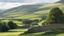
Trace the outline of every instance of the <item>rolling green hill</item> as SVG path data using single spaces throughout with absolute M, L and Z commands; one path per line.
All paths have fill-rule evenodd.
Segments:
M 44 16 L 47 16 L 48 13 L 51 8 L 56 7 L 56 6 L 61 8 L 63 11 L 63 6 L 64 8 L 63 4 L 58 3 L 54 4 L 56 3 L 52 4 L 38 4 L 26 5 L 21 6 L 9 9 L 4 11 L 0 13 L 0 18 L 1 18 L 5 19 L 3 18 L 8 19 L 29 19 L 40 18 Z
M 64 12 L 64 5 L 60 3 L 54 3 L 54 4 L 44 4 L 44 5 L 43 4 L 23 5 L 23 6 L 15 7 L 15 8 L 12 8 L 4 11 L 6 11 L 0 12 L 0 18 L 3 19 L 5 18 L 5 19 L 9 19 L 10 18 L 10 19 L 35 19 L 37 18 L 40 19 L 40 18 L 45 17 L 47 16 L 51 8 L 53 8 L 53 7 L 59 7 Z M 53 30 L 53 33 L 52 34 L 47 34 L 52 32 L 49 32 L 47 33 L 47 32 L 46 33 L 45 32 L 43 33 L 42 31 L 41 33 L 33 33 L 34 34 L 20 35 L 20 36 L 46 36 L 48 35 L 51 36 L 51 35 L 56 36 L 57 35 L 57 36 L 63 36 L 64 35 L 64 33 L 62 34 L 62 33 L 60 33 L 59 31 L 62 31 L 63 32 L 62 29 L 58 31 L 55 31 Z M 19 35 L 19 33 L 21 34 L 21 33 L 23 33 L 24 31 L 21 30 L 22 32 L 8 32 L 6 33 L 5 31 L 4 33 L 1 33 L 2 36 L 5 36 L 3 34 L 5 34 L 6 36 L 9 36 L 10 35 L 11 36 L 12 33 L 12 36 L 16 36 L 17 35 L 18 36 Z M 15 23 L 20 23 L 18 25 L 21 25 L 22 22 L 21 21 L 19 22 L 19 21 L 14 21 Z M 44 22 L 46 20 L 39 22 L 38 24 L 40 24 L 41 25 L 42 22 Z M 7 21 L 7 20 L 4 20 Z M 56 32 L 59 32 L 59 33 Z M 25 29 L 24 29 L 25 30 Z M 14 34 L 13 34 L 14 33 Z M 55 33 L 55 34 L 54 33 Z M 60 34 L 59 34 L 60 33 Z M 58 34 L 58 35 L 57 34 Z
M 48 31 L 35 33 L 29 34 L 22 34 L 19 36 L 64 36 L 64 31 L 63 33 L 64 29 L 51 29 L 53 30 L 48 30 Z
M 64 3 L 64 0 L 61 0 L 56 3 Z

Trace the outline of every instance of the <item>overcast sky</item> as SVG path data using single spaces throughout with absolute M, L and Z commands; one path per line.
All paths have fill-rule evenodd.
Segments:
M 59 1 L 57 0 L 0 0 L 0 2 L 9 2 L 9 3 L 11 2 L 16 3 L 14 2 L 19 3 L 49 3 Z
M 7 9 L 15 7 L 26 4 L 30 4 L 39 3 L 53 3 L 57 1 L 60 1 L 58 0 L 0 0 L 0 9 Z

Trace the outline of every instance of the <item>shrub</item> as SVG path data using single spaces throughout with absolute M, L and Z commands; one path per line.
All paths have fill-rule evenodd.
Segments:
M 10 22 L 9 20 L 8 25 L 10 29 L 14 29 L 18 27 L 19 26 L 15 25 L 17 24 L 11 21 Z
M 24 21 L 23 19 L 23 24 L 29 24 L 29 25 L 34 21 L 32 20 L 25 19 Z
M 6 23 L 0 23 L 0 32 L 5 32 L 9 30 L 8 25 L 7 27 Z

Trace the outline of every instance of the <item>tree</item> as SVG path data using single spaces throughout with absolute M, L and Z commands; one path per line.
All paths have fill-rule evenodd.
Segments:
M 28 24 L 29 25 L 34 21 L 32 20 L 25 19 L 24 21 L 23 19 L 23 24 Z
M 14 22 L 10 21 L 9 20 L 8 25 L 10 29 L 14 29 L 18 27 Z
M 0 32 L 7 32 L 9 29 L 7 25 L 5 24 L 7 23 L 0 22 Z
M 4 21 L 3 24 L 2 31 L 5 32 L 9 30 L 9 28 Z
M 46 19 L 45 23 L 48 24 L 59 23 L 63 23 L 64 22 L 63 18 L 64 18 L 63 16 L 63 12 L 57 7 L 53 8 L 52 8 L 47 18 Z

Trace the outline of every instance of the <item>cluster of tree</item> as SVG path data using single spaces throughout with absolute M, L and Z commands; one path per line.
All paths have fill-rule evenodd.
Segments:
M 0 32 L 4 32 L 9 30 L 9 28 L 6 24 L 1 22 L 0 25 Z
M 38 25 L 39 19 L 32 20 L 26 19 L 25 19 L 22 21 L 24 25 L 23 24 L 22 28 L 28 28 L 32 26 L 33 25 Z
M 64 22 L 64 15 L 62 11 L 57 7 L 53 8 L 52 8 L 47 18 L 45 19 L 47 20 L 43 23 L 48 24 L 52 24 L 57 23 L 55 24 L 59 23 L 57 24 L 63 24 Z
M 7 25 L 8 25 L 10 29 L 14 29 L 18 27 L 18 25 L 15 25 L 17 24 L 11 21 L 9 21 Z
M 31 25 L 31 23 L 36 22 L 39 22 L 39 19 L 31 20 L 25 19 L 24 21 L 23 19 L 23 24 L 27 24 Z M 36 24 L 37 23 L 35 23 L 35 24 Z
M 26 19 L 24 21 L 23 19 L 23 24 L 29 24 L 29 25 L 34 21 Z
M 46 21 L 42 24 L 58 24 L 56 23 L 60 24 L 63 24 L 64 22 L 64 15 L 62 11 L 57 7 L 53 8 L 52 8 L 49 14 L 46 19 Z M 37 26 L 39 27 L 35 27 L 28 29 L 29 30 L 23 33 L 25 34 L 37 32 L 40 32 L 50 29 L 50 25 L 49 27 L 47 26 Z
M 13 29 L 17 28 L 17 26 L 14 22 L 10 21 L 9 22 L 5 23 L 7 22 L 0 22 L 0 32 L 5 32 L 9 30 L 9 29 Z

